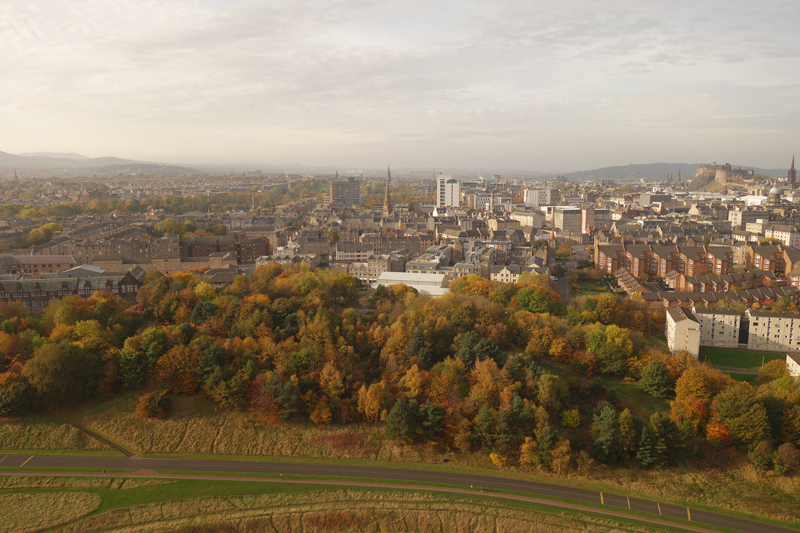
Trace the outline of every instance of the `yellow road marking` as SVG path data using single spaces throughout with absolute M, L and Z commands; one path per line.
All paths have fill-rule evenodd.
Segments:
M 660 504 L 661 503 L 657 502 L 659 513 L 660 516 L 662 514 L 660 506 Z
M 630 498 L 628 495 L 627 499 L 629 511 L 631 508 Z
M 690 510 L 687 506 L 687 512 L 688 520 L 691 521 L 691 517 Z
M 604 499 L 603 494 L 601 491 L 600 494 L 601 504 L 604 505 Z
M 32 456 L 28 458 L 25 462 L 20 465 L 20 467 L 24 467 L 34 456 Z
M 4 456 L 1 460 L 0 458 L 0 463 L 1 463 L 9 456 L 8 455 Z

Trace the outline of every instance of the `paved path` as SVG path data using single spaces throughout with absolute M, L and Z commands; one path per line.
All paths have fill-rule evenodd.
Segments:
M 713 367 L 729 373 L 753 374 L 757 375 L 760 371 L 748 369 L 723 365 L 712 364 Z
M 633 510 L 751 533 L 784 533 L 795 530 L 724 514 L 641 498 L 535 481 L 452 472 L 356 465 L 243 461 L 208 459 L 117 458 L 111 457 L 24 455 L 8 455 L 0 459 L 0 468 L 24 466 L 44 471 L 50 468 L 71 468 L 157 470 L 270 474 L 359 478 L 371 480 L 384 480 L 483 487 L 484 491 L 502 490 L 560 498 L 601 505 L 613 508 Z
M 563 307 L 567 307 L 569 305 L 571 298 L 571 284 L 568 277 L 564 277 L 557 281 L 557 285 L 558 291 L 561 297 Z

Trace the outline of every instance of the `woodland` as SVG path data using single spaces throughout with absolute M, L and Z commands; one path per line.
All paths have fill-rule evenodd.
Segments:
M 376 424 L 396 444 L 449 452 L 487 454 L 495 465 L 519 464 L 559 473 L 596 463 L 659 470 L 711 455 L 745 455 L 759 468 L 777 475 L 791 474 L 800 465 L 800 385 L 786 373 L 785 361 L 774 360 L 763 367 L 754 385 L 734 379 L 685 353 L 669 354 L 663 341 L 650 334 L 664 321 L 664 309 L 650 309 L 642 301 L 605 294 L 580 297 L 565 307 L 548 276 L 524 275 L 513 285 L 471 276 L 451 281 L 451 294 L 433 299 L 401 284 L 365 292 L 356 279 L 340 271 L 291 269 L 270 263 L 223 289 L 216 289 L 189 271 L 172 275 L 148 274 L 134 304 L 101 290 L 86 300 L 74 295 L 53 301 L 41 314 L 30 315 L 20 303 L 0 303 L 0 417 L 14 417 L 99 401 L 136 390 L 136 415 L 155 419 L 169 417 L 171 401 L 178 396 L 203 395 L 225 409 L 246 411 L 270 425 L 302 420 L 321 425 Z M 645 398 L 659 399 L 656 409 L 622 397 L 620 387 L 634 387 Z

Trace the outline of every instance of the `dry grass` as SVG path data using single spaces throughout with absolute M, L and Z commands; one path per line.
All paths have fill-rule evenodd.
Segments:
M 100 506 L 102 500 L 98 495 L 87 493 L 70 492 L 70 493 L 9 494 L 0 495 L 0 506 L 3 518 L 0 522 L 0 533 L 23 533 L 37 531 L 73 521 L 92 512 Z
M 679 469 L 664 471 L 645 471 L 629 469 L 601 469 L 594 474 L 593 479 L 608 487 L 614 486 L 647 494 L 660 498 L 684 501 L 701 505 L 710 505 L 718 508 L 786 522 L 800 523 L 800 476 L 784 477 L 762 472 L 742 458 L 724 467 L 691 471 Z
M 140 419 L 134 413 L 136 396 L 117 398 L 105 408 L 98 408 L 89 413 L 79 414 L 77 421 L 143 453 L 190 453 L 209 454 L 313 457 L 376 460 L 382 439 L 382 428 L 374 426 L 349 426 L 345 428 L 333 426 L 317 426 L 311 423 L 285 424 L 266 424 L 248 413 L 217 408 L 214 404 L 200 397 L 174 397 L 170 418 L 164 420 Z M 352 442 L 358 446 L 347 446 Z
M 39 488 L 99 488 L 120 490 L 175 483 L 175 480 L 152 478 L 143 478 L 77 477 L 47 476 L 0 476 L 0 489 Z
M 367 424 L 340 426 L 316 426 L 312 424 L 266 424 L 247 413 L 216 408 L 211 402 L 199 397 L 175 397 L 170 418 L 163 420 L 140 419 L 134 415 L 136 395 L 119 397 L 72 416 L 78 421 L 136 450 L 146 453 L 181 453 L 333 459 L 439 464 L 497 470 L 486 454 L 444 453 L 421 446 L 411 447 L 397 446 L 384 440 L 381 427 Z M 800 522 L 800 477 L 779 478 L 760 473 L 744 459 L 737 462 L 707 466 L 694 464 L 690 470 L 642 471 L 636 468 L 599 468 L 589 477 L 570 477 L 574 481 L 602 483 L 606 487 L 632 490 L 645 495 L 712 506 L 778 520 Z M 558 480 L 558 476 L 540 473 L 518 466 L 508 466 L 503 471 L 543 475 Z M 50 446 L 59 447 L 54 441 Z
M 622 525 L 617 521 L 600 519 L 577 514 L 533 512 L 488 501 L 484 502 L 458 498 L 448 499 L 426 494 L 349 491 L 319 491 L 294 495 L 284 495 L 217 498 L 204 498 L 114 510 L 67 526 L 65 532 L 91 532 L 113 527 L 116 532 L 138 532 L 167 531 L 183 533 L 225 533 L 237 531 L 322 533 L 327 532 L 501 532 L 508 533 L 576 531 L 604 532 L 613 531 L 650 531 L 648 529 Z
M 95 451 L 110 450 L 106 445 L 88 437 L 83 433 L 69 425 L 44 419 L 32 418 L 12 419 L 0 418 L 0 450 L 30 450 L 34 449 L 47 450 Z

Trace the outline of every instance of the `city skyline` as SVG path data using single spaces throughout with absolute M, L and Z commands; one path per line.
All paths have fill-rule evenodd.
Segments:
M 112 156 L 180 164 L 270 163 L 374 168 L 401 161 L 410 166 L 508 168 L 569 172 L 615 165 L 661 161 L 729 161 L 767 168 L 785 168 L 797 145 L 796 121 L 800 118 L 798 64 L 800 49 L 791 32 L 800 17 L 800 6 L 775 1 L 755 6 L 746 2 L 624 3 L 598 7 L 591 3 L 406 3 L 402 5 L 347 1 L 320 5 L 284 2 L 130 2 L 120 6 L 86 1 L 65 5 L 37 2 L 0 6 L 0 65 L 9 75 L 0 80 L 1 150 L 8 152 L 77 152 L 90 157 Z

